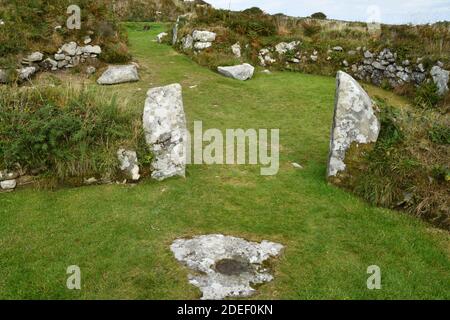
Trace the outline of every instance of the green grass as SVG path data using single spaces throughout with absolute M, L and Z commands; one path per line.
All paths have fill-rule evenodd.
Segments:
M 265 239 L 282 243 L 287 246 L 281 258 L 275 262 L 275 280 L 260 287 L 256 299 L 367 299 L 450 298 L 450 265 L 449 234 L 431 227 L 413 217 L 398 212 L 372 207 L 352 195 L 327 184 L 325 178 L 329 136 L 333 107 L 335 81 L 331 78 L 291 73 L 257 74 L 252 81 L 240 82 L 225 78 L 195 64 L 169 47 L 151 41 L 165 26 L 154 24 L 150 34 L 130 27 L 131 51 L 140 65 L 141 82 L 107 88 L 119 94 L 119 102 L 141 115 L 147 88 L 178 82 L 183 86 L 184 100 L 189 126 L 196 120 L 202 120 L 204 128 L 280 128 L 281 160 L 279 175 L 272 177 L 259 176 L 259 167 L 245 166 L 188 166 L 187 179 L 172 179 L 164 182 L 146 181 L 136 186 L 111 185 L 49 191 L 23 190 L 0 196 L 0 297 L 9 299 L 20 298 L 93 299 L 117 298 L 124 299 L 197 299 L 201 293 L 187 282 L 188 270 L 177 263 L 169 249 L 171 242 L 178 237 L 215 233 L 238 236 L 257 241 Z M 366 268 L 374 263 L 382 269 L 382 290 L 371 291 L 366 288 Z M 66 268 L 73 264 L 81 266 L 82 291 L 66 290 Z M 290 164 L 291 160 L 300 163 L 306 168 L 296 171 Z

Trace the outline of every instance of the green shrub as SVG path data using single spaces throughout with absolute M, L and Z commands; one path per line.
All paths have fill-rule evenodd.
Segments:
M 313 14 L 312 13 L 311 18 L 325 20 L 327 17 L 324 13 L 320 12 L 318 12 Z
M 20 91 L 16 88 L 2 87 L 0 91 L 0 168 L 15 169 L 16 165 L 26 170 L 32 170 L 38 168 L 45 168 L 48 174 L 63 181 L 68 178 L 95 176 L 113 176 L 117 169 L 117 163 L 116 152 L 120 146 L 137 148 L 139 139 L 141 135 L 140 130 L 133 121 L 134 116 L 130 113 L 119 109 L 115 98 L 93 89 L 83 89 L 79 91 L 69 88 L 24 89 Z
M 438 89 L 434 82 L 428 82 L 430 83 L 425 83 L 423 84 L 417 89 L 414 101 L 417 106 L 425 108 L 432 108 L 436 107 L 440 99 L 438 92 Z
M 450 127 L 445 125 L 436 124 L 429 130 L 428 135 L 429 139 L 433 142 L 437 144 L 447 145 L 450 144 Z

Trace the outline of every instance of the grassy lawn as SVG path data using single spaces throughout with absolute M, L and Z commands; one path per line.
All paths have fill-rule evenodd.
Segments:
M 450 236 L 406 214 L 373 207 L 348 193 L 327 184 L 325 177 L 330 127 L 332 118 L 335 82 L 332 78 L 285 72 L 266 75 L 258 73 L 253 80 L 246 82 L 233 81 L 197 65 L 167 46 L 151 42 L 164 27 L 153 23 L 150 34 L 130 24 L 131 51 L 140 65 L 141 82 L 106 88 L 118 93 L 122 106 L 135 110 L 138 119 L 141 115 L 147 90 L 152 87 L 178 82 L 182 85 L 188 124 L 192 128 L 194 120 L 203 120 L 203 128 L 280 128 L 280 173 L 273 177 L 259 176 L 259 166 L 218 166 L 192 165 L 188 167 L 186 179 L 173 179 L 162 182 L 145 181 L 136 186 L 109 185 L 52 191 L 22 190 L 8 194 L 0 194 L 0 298 L 118 299 L 197 299 L 201 293 L 187 282 L 188 270 L 177 263 L 168 247 L 175 238 L 202 234 L 221 233 L 259 241 L 265 239 L 282 243 L 286 248 L 282 256 L 275 264 L 275 280 L 259 288 L 256 299 L 333 299 L 450 298 Z M 82 273 L 82 291 L 71 291 L 66 288 L 66 268 L 70 265 L 79 265 Z M 382 269 L 382 290 L 369 291 L 366 286 L 366 267 L 376 264 Z M 296 171 L 289 162 L 300 162 L 306 169 Z M 399 104 L 403 103 L 398 97 L 386 95 Z M 385 94 L 381 90 L 369 89 L 379 95 Z

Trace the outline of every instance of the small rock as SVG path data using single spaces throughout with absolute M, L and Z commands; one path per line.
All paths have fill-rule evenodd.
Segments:
M 253 77 L 254 70 L 255 68 L 249 64 L 245 63 L 241 65 L 240 65 L 224 67 L 218 67 L 218 72 L 227 77 L 228 77 L 243 81 L 250 79 Z
M 17 184 L 16 180 L 3 180 L 5 181 L 1 181 L 0 184 L 1 189 L 6 190 L 12 190 L 16 188 Z
M 90 36 L 86 36 L 85 38 L 84 36 L 83 43 L 86 45 L 92 42 L 92 40 Z
M 76 42 L 71 42 L 67 44 L 65 44 L 61 47 L 61 51 L 67 55 L 72 56 L 76 55 L 76 51 L 78 46 Z
M 302 167 L 300 164 L 293 162 L 292 165 L 294 168 L 299 169 L 303 169 L 303 165 Z
M 103 85 L 108 85 L 139 81 L 139 77 L 137 69 L 135 65 L 123 65 L 121 66 L 109 66 L 108 68 L 97 81 L 98 84 Z
M 98 183 L 98 180 L 94 177 L 90 177 L 92 178 L 86 179 L 85 178 L 84 182 L 86 185 L 90 185 Z
M 333 51 L 335 51 L 342 52 L 343 50 L 344 49 L 340 46 L 335 46 L 337 47 L 333 47 Z
M 33 75 L 37 72 L 37 68 L 32 66 L 31 67 L 27 67 L 20 69 L 17 70 L 18 74 L 18 77 L 20 81 L 30 80 Z
M 88 66 L 86 69 L 86 73 L 89 75 L 95 74 L 96 72 L 96 68 L 92 66 Z
M 231 46 L 232 51 L 234 55 L 238 58 L 242 57 L 241 56 L 241 47 L 239 43 L 239 42 Z
M 117 153 L 117 156 L 120 163 L 120 169 L 126 173 L 133 181 L 138 181 L 140 178 L 138 162 L 137 155 L 135 151 L 127 150 L 123 149 L 119 149 Z
M 168 36 L 168 33 L 164 32 L 161 32 L 163 33 L 158 34 L 156 38 L 156 39 L 158 43 L 162 43 L 163 39 Z
M 35 52 L 31 54 L 26 58 L 29 62 L 39 62 L 43 60 L 44 55 L 42 53 L 38 52 Z

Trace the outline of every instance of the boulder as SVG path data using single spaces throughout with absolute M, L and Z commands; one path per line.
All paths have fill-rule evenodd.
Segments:
M 240 58 L 241 56 L 241 47 L 239 43 L 239 42 L 231 46 L 231 49 L 233 53 L 236 56 L 234 57 Z
M 194 41 L 205 42 L 211 42 L 215 41 L 216 37 L 216 33 L 208 31 L 203 31 L 195 30 L 192 35 L 194 40 Z
M 436 85 L 438 89 L 438 94 L 442 96 L 446 94 L 449 90 L 448 85 L 450 72 L 441 68 L 440 66 L 435 66 L 431 69 L 430 73 L 432 77 L 434 82 Z
M 218 67 L 218 72 L 227 77 L 233 78 L 242 81 L 247 80 L 252 78 L 255 68 L 249 64 L 245 63 L 243 64 L 234 66 L 222 67 Z
M 197 50 L 203 50 L 208 48 L 212 46 L 212 42 L 195 42 L 194 47 Z
M 72 56 L 76 55 L 77 48 L 78 46 L 76 42 L 69 42 L 71 43 L 64 44 L 61 48 L 62 53 L 63 53 L 66 55 Z
M 134 181 L 136 181 L 140 179 L 139 169 L 138 162 L 137 153 L 134 151 L 122 149 L 118 149 L 117 156 L 120 163 L 120 168 L 128 177 Z
M 27 56 L 26 60 L 28 60 L 30 62 L 39 62 L 43 60 L 44 55 L 42 53 L 38 52 L 35 52 L 33 53 L 28 56 Z
M 93 54 L 97 55 L 101 54 L 102 51 L 100 46 L 96 45 L 94 45 L 96 46 L 88 45 L 81 48 L 81 53 L 91 54 L 91 55 Z
M 108 68 L 97 81 L 98 84 L 103 85 L 109 85 L 122 83 L 139 81 L 139 77 L 137 69 L 135 65 L 123 65 L 119 66 L 109 66 Z
M 158 34 L 156 38 L 156 39 L 158 43 L 162 43 L 163 39 L 168 36 L 168 33 L 164 32 L 161 32 L 163 33 Z
M 16 180 L 5 180 L 0 182 L 0 188 L 4 190 L 12 190 L 16 188 L 17 184 Z
M 336 102 L 335 100 L 334 116 L 331 134 L 330 150 L 327 173 L 327 177 L 334 177 L 340 172 L 346 170 L 345 157 L 347 151 L 353 143 L 364 144 L 373 143 L 377 141 L 380 129 L 380 125 L 374 111 L 371 99 L 358 83 L 358 82 L 345 72 L 339 71 L 337 75 Z
M 21 81 L 29 80 L 37 71 L 37 68 L 32 66 L 31 67 L 27 67 L 20 69 L 17 70 L 18 74 L 18 79 Z
M 168 86 L 153 88 L 148 91 L 143 116 L 143 124 L 146 141 L 154 155 L 152 163 L 152 178 L 160 181 L 175 176 L 180 176 L 185 177 L 186 157 L 188 139 L 187 139 L 186 122 L 182 97 L 182 87 L 178 84 L 173 84 Z

